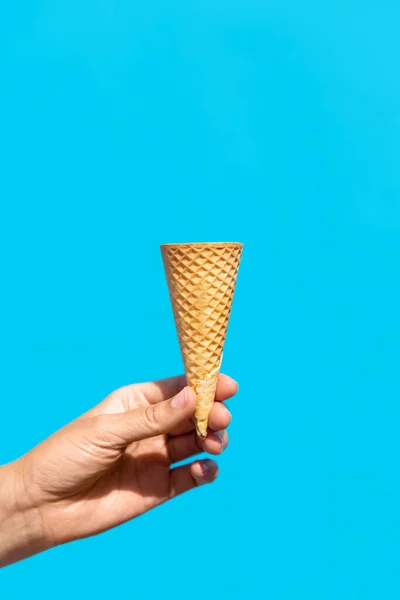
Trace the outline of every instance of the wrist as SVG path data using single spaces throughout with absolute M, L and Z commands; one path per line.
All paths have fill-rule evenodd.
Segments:
M 49 548 L 44 536 L 40 510 L 29 502 L 23 487 L 23 482 L 19 472 L 19 460 L 4 466 L 0 466 L 0 567 L 6 566 Z

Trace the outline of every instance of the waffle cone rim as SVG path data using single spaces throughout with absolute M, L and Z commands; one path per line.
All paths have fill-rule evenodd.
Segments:
M 161 244 L 161 249 L 174 247 L 187 248 L 204 248 L 217 249 L 227 247 L 233 247 L 242 248 L 244 243 L 238 242 L 194 242 L 196 243 L 187 242 L 185 243 L 169 243 Z

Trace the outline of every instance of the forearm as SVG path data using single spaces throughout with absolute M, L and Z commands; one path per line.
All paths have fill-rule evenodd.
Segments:
M 16 483 L 16 462 L 0 467 L 0 568 L 21 560 L 46 549 L 41 524 L 40 515 L 37 509 L 28 505 L 23 499 Z

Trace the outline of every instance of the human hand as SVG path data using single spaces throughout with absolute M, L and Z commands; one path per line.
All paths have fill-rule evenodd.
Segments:
M 18 460 L 0 468 L 0 567 L 50 547 L 80 538 L 96 534 L 127 521 L 184 492 L 215 479 L 217 472 L 216 462 L 207 459 L 171 469 L 175 463 L 205 451 L 211 454 L 218 454 L 226 447 L 228 440 L 226 429 L 230 421 L 230 413 L 221 402 L 236 394 L 237 384 L 230 378 L 220 374 L 214 406 L 209 417 L 210 432 L 204 442 L 197 437 L 192 420 L 196 403 L 195 393 L 191 388 L 185 387 L 185 380 L 182 376 L 149 383 L 126 386 L 115 391 L 97 406 L 56 433 Z

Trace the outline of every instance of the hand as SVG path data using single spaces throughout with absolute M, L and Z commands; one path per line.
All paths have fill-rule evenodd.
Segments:
M 209 458 L 171 469 L 173 464 L 204 451 L 217 455 L 227 446 L 228 438 L 225 430 L 230 420 L 230 413 L 221 402 L 237 393 L 237 384 L 227 376 L 220 375 L 215 402 L 209 418 L 210 432 L 203 442 L 197 437 L 192 420 L 195 409 L 196 399 L 194 391 L 185 385 L 185 377 L 177 377 L 151 383 L 132 385 L 117 390 L 96 407 L 59 431 L 17 461 L 0 468 L 0 565 L 9 563 L 55 545 L 98 533 L 127 521 L 184 492 L 215 479 L 217 472 L 217 464 Z

